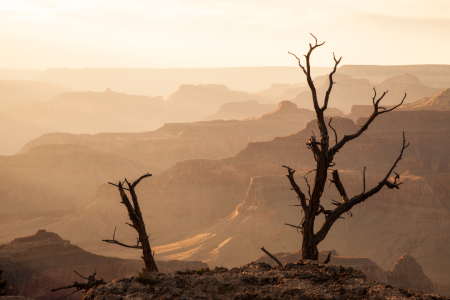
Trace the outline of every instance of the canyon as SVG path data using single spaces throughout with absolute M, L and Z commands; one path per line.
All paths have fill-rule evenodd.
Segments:
M 302 84 L 279 84 L 257 93 L 239 92 L 222 85 L 183 85 L 165 101 L 160 97 L 128 95 L 107 90 L 103 92 L 64 92 L 41 104 L 20 103 L 9 110 L 13 111 L 25 107 L 24 119 L 4 119 L 3 131 L 14 137 L 14 125 L 29 132 L 25 143 L 16 155 L 0 156 L 0 177 L 4 183 L 0 189 L 0 243 L 19 244 L 13 239 L 34 234 L 37 228 L 53 232 L 95 255 L 135 260 L 139 258 L 139 252 L 100 242 L 116 232 L 116 238 L 125 243 L 135 243 L 133 230 L 125 225 L 128 220 L 116 188 L 110 185 L 126 178 L 132 180 L 147 172 L 154 175 L 141 183 L 137 191 L 157 261 L 194 261 L 207 263 L 209 267 L 235 267 L 259 259 L 262 246 L 292 263 L 300 255 L 301 235 L 286 223 L 297 225 L 301 217 L 295 194 L 290 188 L 283 165 L 296 169 L 296 181 L 306 190 L 303 175 L 315 168 L 315 162 L 305 144 L 312 134 L 319 135 L 314 113 L 304 107 L 310 94 Z M 406 288 L 412 285 L 421 290 L 450 294 L 449 252 L 446 246 L 450 241 L 450 158 L 448 152 L 450 138 L 449 91 L 440 85 L 425 85 L 423 75 L 407 72 L 373 81 L 339 73 L 331 104 L 341 109 L 329 109 L 327 116 L 340 139 L 346 134 L 356 132 L 373 109 L 360 99 L 370 104 L 375 86 L 379 94 L 387 88 L 386 106 L 398 102 L 406 89 L 408 102 L 398 110 L 379 117 L 360 138 L 348 144 L 337 156 L 335 161 L 348 194 L 358 194 L 362 188 L 362 171 L 366 167 L 366 186 L 373 186 L 384 176 L 401 148 L 402 131 L 411 144 L 396 170 L 404 181 L 399 190 L 383 191 L 353 209 L 352 214 L 337 222 L 319 249 L 333 249 L 332 263 L 361 268 L 369 278 Z M 324 194 L 324 207 L 331 207 L 331 200 L 340 198 L 333 187 L 326 187 Z M 314 80 L 322 94 L 328 79 L 320 76 Z M 300 92 L 292 101 L 272 102 L 295 92 Z M 91 132 L 75 131 L 75 124 L 84 123 Z M 36 115 L 40 120 L 33 123 L 25 123 Z M 184 117 L 186 121 L 175 123 L 170 120 Z M 73 120 L 71 112 L 79 116 Z M 314 174 L 308 174 L 311 183 Z

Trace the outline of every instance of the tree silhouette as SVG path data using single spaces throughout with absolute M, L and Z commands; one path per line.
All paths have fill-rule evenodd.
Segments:
M 333 52 L 335 65 L 329 76 L 329 84 L 322 107 L 319 104 L 316 90 L 311 76 L 310 57 L 312 52 L 318 47 L 322 46 L 325 42 L 318 44 L 315 36 L 311 34 L 315 40 L 315 45 L 309 44 L 310 48 L 306 56 L 306 66 L 302 65 L 301 60 L 295 54 L 288 52 L 296 58 L 300 67 L 306 76 L 307 82 L 311 91 L 313 104 L 320 133 L 320 140 L 316 140 L 315 134 L 311 137 L 306 145 L 311 151 L 316 162 L 316 169 L 310 172 L 316 172 L 312 189 L 305 176 L 308 191 L 306 196 L 294 179 L 295 170 L 287 166 L 282 166 L 288 169 L 288 177 L 292 188 L 296 193 L 304 213 L 303 218 L 299 226 L 285 224 L 301 230 L 303 238 L 302 245 L 302 259 L 318 260 L 318 244 L 323 241 L 334 223 L 343 214 L 348 212 L 355 206 L 377 193 L 384 187 L 398 189 L 402 182 L 398 174 L 394 170 L 402 157 L 404 151 L 408 146 L 403 132 L 403 143 L 399 155 L 384 177 L 375 187 L 366 191 L 365 180 L 365 167 L 363 173 L 363 180 L 364 188 L 363 192 L 350 198 L 347 193 L 340 179 L 338 170 L 333 168 L 335 155 L 350 141 L 359 137 L 379 115 L 390 112 L 400 106 L 406 97 L 406 93 L 399 104 L 388 109 L 379 105 L 381 101 L 387 93 L 387 91 L 377 98 L 377 94 L 374 88 L 373 106 L 374 110 L 362 127 L 352 135 L 345 135 L 342 139 L 338 140 L 336 132 L 331 125 L 331 118 L 327 124 L 333 130 L 336 144 L 331 147 L 327 125 L 324 117 L 324 113 L 327 108 L 331 91 L 334 83 L 333 76 L 342 58 L 336 59 Z M 328 176 L 328 171 L 331 171 L 331 181 L 335 186 L 341 197 L 340 202 L 334 201 L 335 209 L 327 211 L 321 203 L 322 196 Z M 325 219 L 320 229 L 316 233 L 314 230 L 315 218 L 321 214 L 325 215 Z M 392 173 L 396 173 L 394 179 L 390 179 Z
M 145 178 L 152 175 L 148 173 L 139 178 L 131 184 L 126 179 L 117 185 L 109 182 L 110 184 L 118 187 L 122 202 L 126 206 L 130 220 L 131 220 L 132 224 L 126 223 L 138 232 L 137 245 L 127 245 L 120 242 L 115 239 L 115 229 L 112 240 L 101 240 L 105 242 L 117 244 L 121 246 L 129 248 L 142 249 L 143 253 L 142 259 L 144 260 L 147 271 L 154 272 L 158 272 L 157 266 L 154 260 L 153 254 L 151 249 L 142 215 L 135 190 L 135 188 L 140 181 Z M 125 191 L 126 190 L 130 193 L 133 205 L 131 203 Z M 127 184 L 128 188 L 123 187 L 124 182 Z
M 2 269 L 0 269 L 0 296 L 3 296 L 7 294 L 7 282 L 6 280 L 2 280 L 2 276 L 4 272 L 4 270 Z

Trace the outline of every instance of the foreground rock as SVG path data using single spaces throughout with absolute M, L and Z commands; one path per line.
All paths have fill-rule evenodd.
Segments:
M 365 275 L 367 279 L 391 285 L 391 286 L 406 289 L 414 289 L 422 291 L 426 293 L 431 293 L 435 292 L 434 286 L 430 279 L 426 276 L 421 265 L 409 254 L 405 254 L 399 259 L 391 270 L 383 271 L 376 263 L 369 259 L 358 257 L 351 257 L 339 256 L 335 250 L 328 251 L 319 251 L 319 261 L 325 261 L 329 252 L 331 252 L 330 260 L 328 264 L 338 266 L 342 265 L 344 267 L 359 270 Z M 301 259 L 302 254 L 301 250 L 290 253 L 277 253 L 273 254 L 282 264 L 293 263 Z M 273 264 L 274 262 L 269 256 L 263 255 L 254 262 L 263 262 Z
M 362 272 L 340 266 L 330 266 L 308 261 L 287 264 L 283 267 L 272 267 L 266 263 L 251 263 L 241 267 L 228 270 L 224 268 L 204 269 L 195 271 L 177 272 L 169 274 L 156 273 L 152 274 L 142 274 L 137 277 L 124 278 L 104 286 L 93 288 L 84 295 L 83 300 L 120 299 L 249 299 L 409 299 L 449 299 L 449 298 L 437 295 L 428 295 L 418 291 L 401 289 L 372 281 L 366 279 Z

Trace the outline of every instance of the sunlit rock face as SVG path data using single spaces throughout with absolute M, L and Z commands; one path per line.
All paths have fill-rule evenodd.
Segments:
M 401 107 L 401 110 L 413 111 L 414 110 L 429 110 L 446 111 L 450 111 L 450 89 L 446 89 L 433 96 L 422 99 L 413 103 L 409 103 Z
M 427 293 L 430 293 L 434 291 L 433 285 L 431 281 L 427 278 L 423 271 L 422 267 L 418 264 L 414 257 L 409 254 L 404 254 L 395 264 L 391 271 L 386 272 L 388 282 L 397 287 L 406 288 L 412 288 L 423 291 Z
M 144 267 L 143 260 L 127 260 L 114 257 L 106 257 L 89 253 L 65 240 L 61 239 L 57 234 L 40 229 L 35 235 L 16 239 L 8 244 L 0 245 L 0 268 L 5 269 L 5 277 L 12 289 L 22 296 L 37 299 L 52 299 L 70 294 L 71 290 L 64 290 L 53 293 L 49 290 L 56 288 L 71 285 L 76 281 L 81 282 L 86 282 L 72 271 L 74 270 L 86 277 L 96 272 L 96 279 L 103 278 L 106 282 L 110 282 L 114 279 L 134 275 Z M 160 272 L 172 272 L 178 270 L 206 268 L 206 264 L 199 262 L 190 262 L 171 261 L 167 262 L 157 262 Z M 78 293 L 69 298 L 73 299 L 80 299 L 82 295 Z

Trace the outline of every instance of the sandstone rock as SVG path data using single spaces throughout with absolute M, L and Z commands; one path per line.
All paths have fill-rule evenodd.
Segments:
M 450 89 L 446 89 L 435 95 L 430 97 L 427 97 L 418 101 L 411 103 L 409 103 L 401 107 L 401 110 L 405 110 L 409 111 L 416 110 L 427 110 L 450 111 Z
M 423 291 L 427 293 L 432 293 L 434 290 L 433 285 L 429 278 L 424 274 L 423 269 L 417 262 L 410 254 L 404 254 L 396 263 L 391 271 L 386 272 L 387 279 L 390 284 L 397 287 L 404 288 L 411 288 Z

